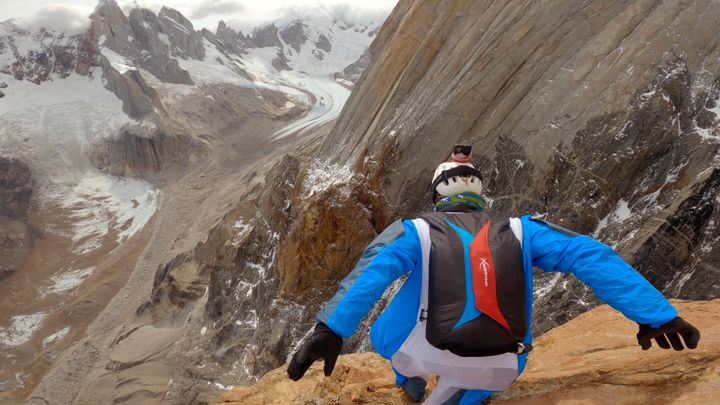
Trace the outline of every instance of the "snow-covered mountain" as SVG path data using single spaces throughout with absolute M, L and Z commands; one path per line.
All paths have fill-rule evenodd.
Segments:
M 148 9 L 134 8 L 126 15 L 113 0 L 101 0 L 91 18 L 92 24 L 87 34 L 70 36 L 60 32 L 23 30 L 10 20 L 0 23 L 0 85 L 3 101 L 0 105 L 0 145 L 3 154 L 21 158 L 32 166 L 36 175 L 53 193 L 39 193 L 55 200 L 63 193 L 71 202 L 88 190 L 79 184 L 90 183 L 95 191 L 118 196 L 112 205 L 125 205 L 136 199 L 154 201 L 152 186 L 137 180 L 125 179 L 140 195 L 113 190 L 119 179 L 102 173 L 139 175 L 155 171 L 168 162 L 183 160 L 203 147 L 203 142 L 184 134 L 168 134 L 168 104 L 178 103 L 179 95 L 204 93 L 202 88 L 213 85 L 229 85 L 252 89 L 262 98 L 262 90 L 274 91 L 288 98 L 283 102 L 274 101 L 273 116 L 302 117 L 279 129 L 273 136 L 280 137 L 300 130 L 318 127 L 334 119 L 339 113 L 357 76 L 347 77 L 342 73 L 345 68 L 356 63 L 365 53 L 380 24 L 350 25 L 339 20 L 326 10 L 266 24 L 246 36 L 220 22 L 216 33 L 195 30 L 191 22 L 176 10 L 163 7 L 157 15 Z M 167 144 L 176 137 L 184 138 L 179 142 L 193 146 L 185 150 Z M 137 228 L 149 219 L 151 210 L 135 221 Z M 158 145 L 144 145 L 146 139 L 155 139 Z M 132 143 L 133 152 L 119 140 Z M 94 176 L 91 181 L 86 178 L 89 172 Z M 79 186 L 83 191 L 69 192 Z M 77 230 L 84 237 L 87 230 Z
M 264 157 L 270 151 L 291 150 L 308 135 L 325 130 L 339 114 L 368 58 L 368 47 L 382 21 L 365 25 L 350 24 L 326 9 L 297 15 L 262 25 L 246 35 L 220 21 L 216 32 L 195 29 L 191 21 L 174 9 L 164 7 L 158 13 L 138 7 L 125 11 L 113 0 L 100 0 L 85 34 L 73 35 L 49 30 L 29 31 L 14 19 L 0 22 L 0 175 L 0 187 L 15 201 L 22 201 L 23 212 L 1 206 L 0 258 L 12 257 L 0 267 L 0 359 L 0 400 L 22 398 L 30 380 L 44 372 L 50 362 L 38 367 L 33 353 L 43 351 L 53 358 L 88 329 L 98 327 L 104 334 L 117 323 L 95 326 L 97 316 L 125 283 L 139 283 L 120 299 L 122 310 L 135 311 L 147 297 L 136 290 L 151 286 L 156 270 L 174 256 L 179 244 L 194 246 L 223 214 L 228 205 L 261 180 L 271 161 Z

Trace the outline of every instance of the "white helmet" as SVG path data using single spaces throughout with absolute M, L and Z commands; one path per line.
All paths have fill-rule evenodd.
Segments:
M 480 195 L 482 191 L 482 177 L 480 172 L 470 163 L 464 163 L 453 161 L 441 163 L 437 168 L 433 176 L 433 200 L 436 193 L 444 197 L 464 193 L 473 193 Z

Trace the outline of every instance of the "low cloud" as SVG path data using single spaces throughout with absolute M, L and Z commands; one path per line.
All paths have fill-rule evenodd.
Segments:
M 15 20 L 16 23 L 23 28 L 33 31 L 44 29 L 51 31 L 62 31 L 69 35 L 75 35 L 84 33 L 90 25 L 89 14 L 89 10 L 85 7 L 61 4 L 50 4 L 44 6 L 36 12 Z
M 195 7 L 191 12 L 189 17 L 192 19 L 200 19 L 215 15 L 216 15 L 221 19 L 230 15 L 241 12 L 246 10 L 246 7 L 242 4 L 231 0 L 219 1 L 219 2 L 211 0 L 209 1 L 205 1 L 205 3 Z
M 385 20 L 389 14 L 391 7 L 383 7 L 359 6 L 349 3 L 339 3 L 341 4 L 326 5 L 325 7 L 331 11 L 338 19 L 348 25 L 359 24 L 367 24 L 373 22 L 381 22 Z
M 372 22 L 379 23 L 385 20 L 394 4 L 390 2 L 380 5 L 371 5 L 351 3 L 347 2 L 324 2 L 313 5 L 295 5 L 282 8 L 280 14 L 287 19 L 312 17 L 320 11 L 333 19 L 340 21 L 347 26 L 351 26 L 357 24 L 368 24 Z

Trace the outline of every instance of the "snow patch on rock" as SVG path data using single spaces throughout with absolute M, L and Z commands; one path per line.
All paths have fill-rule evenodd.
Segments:
M 0 346 L 19 346 L 26 343 L 31 340 L 34 335 L 41 327 L 48 315 L 46 312 L 40 312 L 30 315 L 20 315 L 12 317 L 12 323 L 9 328 L 0 327 Z
M 120 73 L 123 74 L 129 71 L 133 71 L 137 70 L 137 68 L 128 63 L 126 59 L 122 56 L 114 51 L 106 47 L 101 47 L 100 51 L 103 56 L 109 61 L 112 67 Z
M 95 269 L 94 267 L 89 267 L 91 268 L 82 269 L 56 275 L 51 278 L 51 285 L 43 290 L 41 294 L 41 297 L 51 294 L 62 294 L 78 287 L 93 273 Z
M 311 195 L 317 192 L 323 191 L 336 184 L 344 183 L 350 180 L 353 174 L 353 172 L 350 167 L 346 165 L 342 165 L 322 163 L 316 163 L 309 169 L 303 185 L 307 195 Z
M 117 232 L 116 243 L 121 244 L 144 227 L 153 215 L 157 207 L 160 191 L 154 188 L 147 182 L 135 179 L 117 177 L 98 172 L 88 172 L 80 181 L 69 190 L 63 187 L 55 194 L 53 199 L 61 202 L 62 207 L 70 211 L 73 222 L 74 233 L 72 237 L 74 244 L 74 252 L 82 254 L 87 254 L 102 246 L 106 235 L 112 230 Z
M 45 347 L 49 346 L 49 345 L 61 340 L 69 333 L 70 329 L 70 327 L 69 326 L 64 328 L 49 336 L 43 340 L 43 347 Z
M 217 47 L 206 39 L 204 39 L 203 45 L 205 49 L 205 56 L 203 60 L 176 58 L 181 68 L 189 73 L 192 79 L 196 84 L 201 85 L 224 83 L 233 84 L 245 87 L 254 87 L 250 81 L 243 77 L 231 67 L 235 63 L 230 59 L 216 48 Z
M 235 236 L 233 238 L 230 243 L 234 246 L 239 246 L 240 244 L 245 238 L 253 228 L 253 226 L 243 221 L 242 218 L 235 222 L 233 226 L 236 232 Z
M 76 243 L 75 252 L 84 254 L 99 248 L 110 230 L 117 232 L 116 243 L 122 243 L 143 227 L 154 213 L 157 206 L 159 192 L 148 183 L 140 180 L 119 178 L 98 171 L 91 166 L 87 154 L 93 144 L 116 135 L 121 127 L 132 120 L 122 112 L 122 102 L 103 87 L 101 82 L 102 70 L 94 67 L 89 78 L 74 74 L 67 78 L 45 83 L 41 86 L 25 81 L 11 80 L 5 90 L 6 96 L 0 106 L 0 150 L 11 151 L 13 155 L 26 161 L 33 167 L 38 179 L 38 199 L 42 207 L 59 206 L 69 211 L 74 222 L 72 239 Z
M 598 225 L 593 234 L 593 238 L 598 238 L 602 230 L 612 223 L 618 222 L 622 222 L 628 219 L 632 216 L 632 211 L 629 207 L 629 202 L 622 199 L 617 203 L 615 210 L 611 212 L 602 219 L 600 221 Z

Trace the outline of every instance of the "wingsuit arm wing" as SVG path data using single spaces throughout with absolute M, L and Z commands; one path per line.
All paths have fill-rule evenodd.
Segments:
M 338 291 L 319 313 L 317 319 L 343 338 L 351 337 L 360 322 L 382 295 L 388 286 L 403 274 L 413 269 L 421 257 L 421 251 L 419 239 L 415 227 L 411 221 L 401 220 L 393 223 L 374 239 L 364 252 L 357 264 L 351 272 L 340 284 Z
M 556 271 L 573 274 L 592 289 L 599 299 L 622 313 L 628 318 L 640 324 L 647 324 L 653 327 L 658 327 L 674 319 L 678 314 L 676 310 L 661 293 L 623 259 L 610 247 L 587 236 L 579 235 L 548 223 L 527 217 L 522 217 L 523 231 L 527 236 L 525 240 L 530 246 L 533 265 L 547 271 Z

